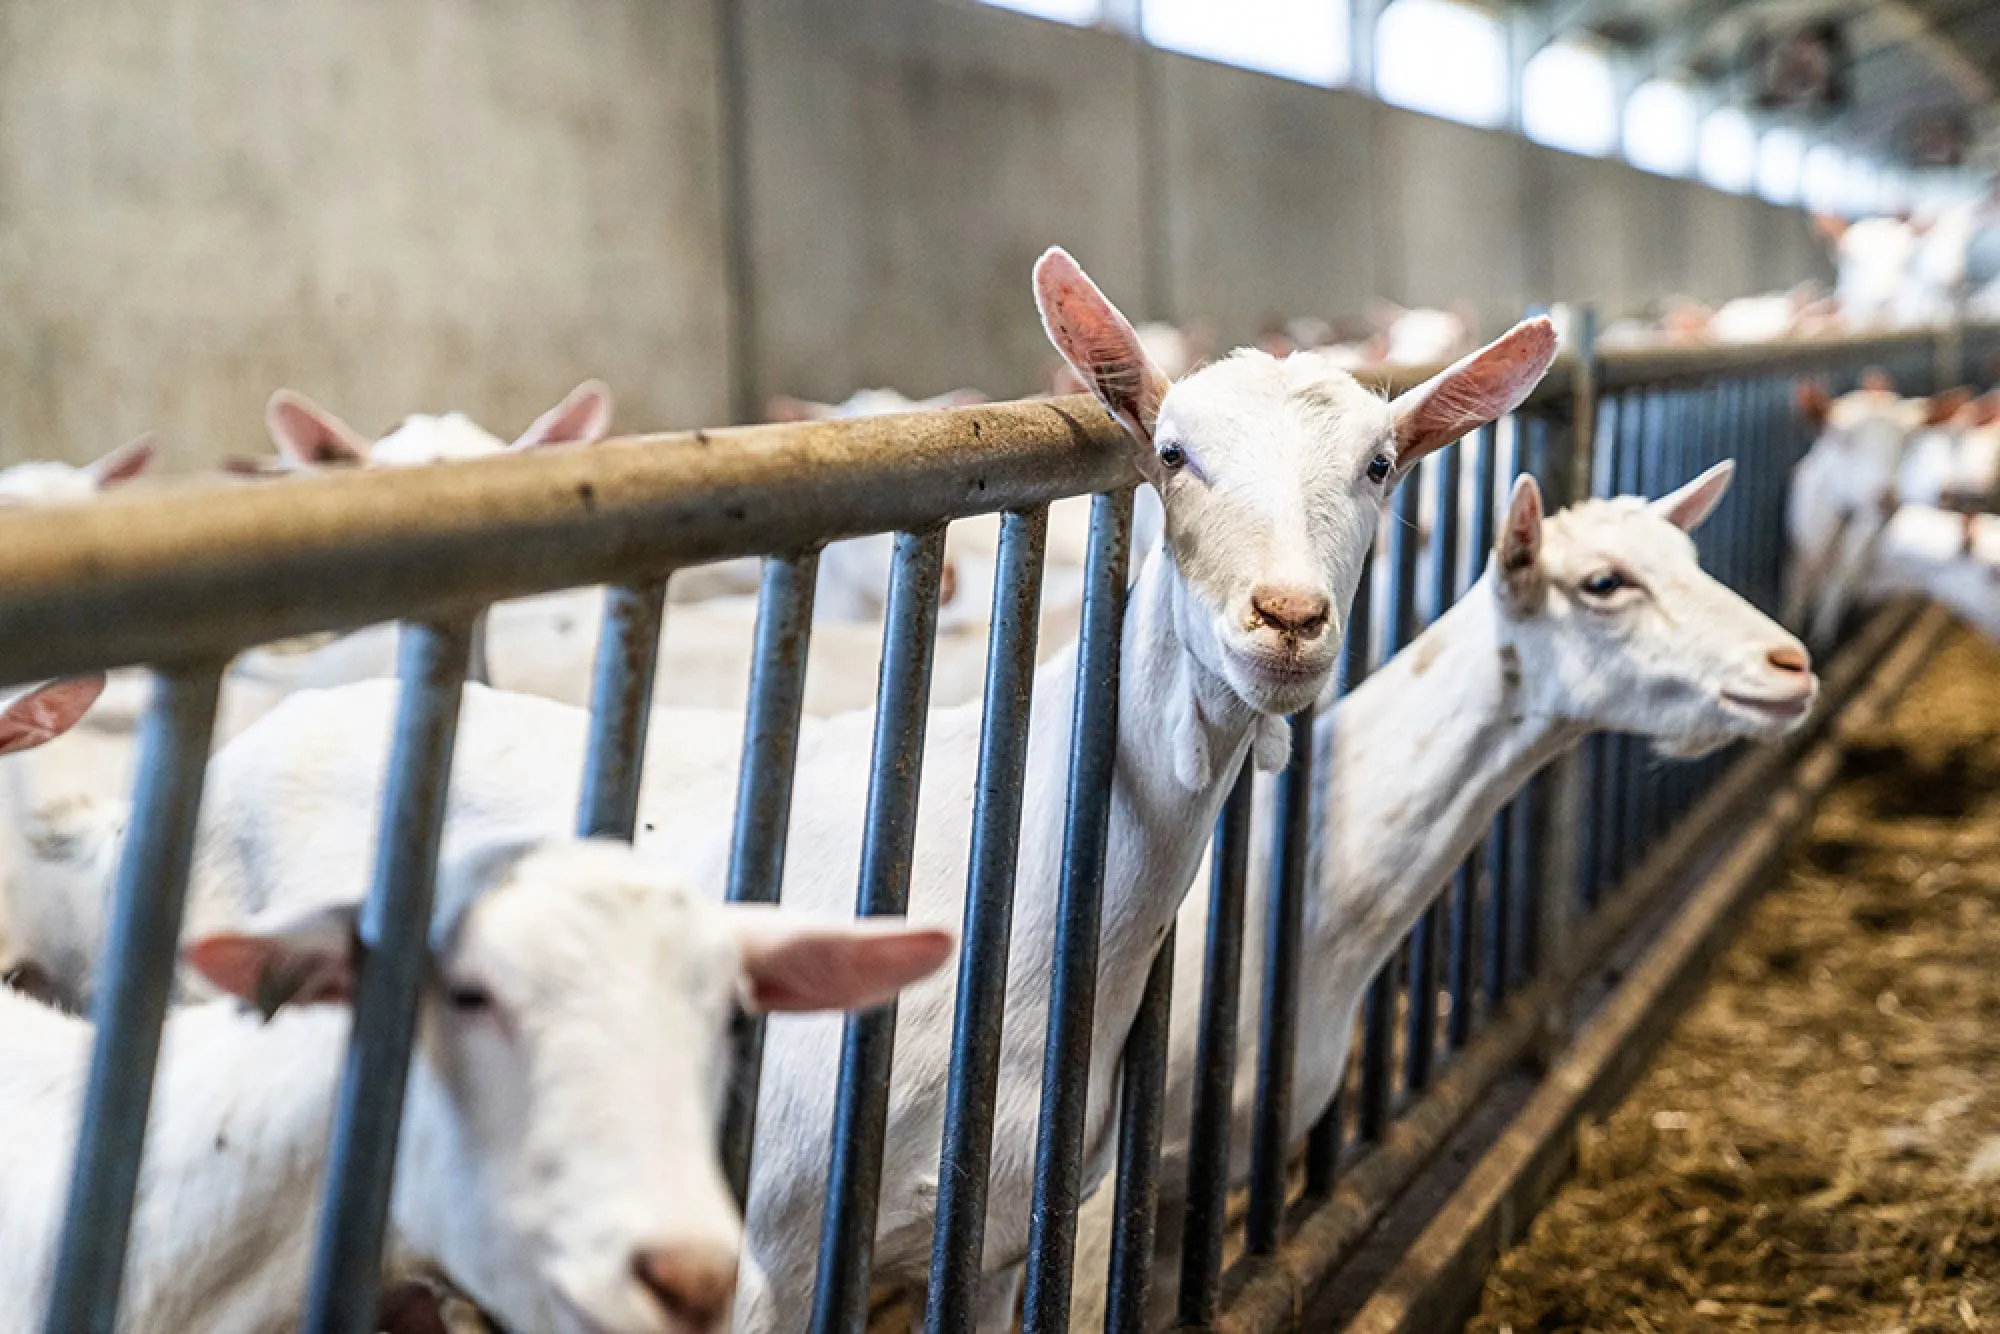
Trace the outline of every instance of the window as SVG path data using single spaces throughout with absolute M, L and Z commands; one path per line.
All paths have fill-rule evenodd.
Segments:
M 1573 42 L 1548 45 L 1529 60 L 1523 72 L 1522 121 L 1525 134 L 1537 142 L 1568 151 L 1596 156 L 1611 154 L 1618 141 L 1617 95 L 1610 64 L 1599 51 Z
M 1348 4 L 1320 0 L 1146 0 L 1142 10 L 1144 37 L 1155 45 L 1193 55 L 1321 85 L 1344 82 L 1349 72 Z
M 1103 0 L 983 0 L 990 5 L 1031 15 L 1081 26 L 1096 23 L 1102 16 Z
M 1684 85 L 1668 80 L 1650 80 L 1635 90 L 1626 103 L 1623 131 L 1623 152 L 1632 165 L 1663 175 L 1684 176 L 1691 172 L 1695 161 L 1697 116 L 1693 98 Z
M 1714 188 L 1744 194 L 1750 189 L 1755 171 L 1757 150 L 1755 133 L 1745 113 L 1725 106 L 1712 112 L 1701 123 L 1698 145 L 1697 166 L 1701 179 Z
M 1376 26 L 1376 94 L 1388 103 L 1478 126 L 1497 127 L 1506 121 L 1509 105 L 1507 41 L 1500 23 L 1484 11 L 1452 0 L 1395 0 L 1381 13 Z
M 1803 159 L 1802 182 L 1803 199 L 1809 208 L 1818 212 L 1836 212 L 1842 209 L 1846 165 L 1844 157 L 1837 149 L 1827 144 L 1817 144 L 1808 151 Z
M 1755 187 L 1760 196 L 1772 204 L 1788 205 L 1797 203 L 1800 198 L 1805 147 L 1801 137 L 1795 130 L 1779 127 L 1771 130 L 1762 136 L 1758 146 Z

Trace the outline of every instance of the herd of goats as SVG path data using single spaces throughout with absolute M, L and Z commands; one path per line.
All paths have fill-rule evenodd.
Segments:
M 950 528 L 906 919 L 855 921 L 889 539 L 833 543 L 822 557 L 780 909 L 724 904 L 759 565 L 732 561 L 675 574 L 634 843 L 574 837 L 603 590 L 574 590 L 494 605 L 485 621 L 485 683 L 465 687 L 437 888 L 433 950 L 396 1171 L 385 1292 L 437 1284 L 513 1331 L 795 1331 L 808 1325 L 828 1171 L 843 1011 L 900 999 L 872 1277 L 921 1299 L 929 1269 L 955 1011 L 955 933 L 964 915 L 998 526 L 991 518 Z M 1318 715 L 1312 736 L 1324 788 L 1300 948 L 1302 1028 L 1288 1126 L 1300 1143 L 1341 1089 L 1361 993 L 1500 809 L 1537 771 L 1594 731 L 1634 733 L 1674 758 L 1788 733 L 1817 699 L 1811 655 L 1855 607 L 1906 589 L 1928 593 L 2000 637 L 2000 396 L 1908 398 L 1874 375 L 1839 398 L 1803 381 L 1796 397 L 1819 437 L 1791 480 L 1786 628 L 1701 569 L 1690 534 L 1725 497 L 1733 464 L 1719 464 L 1663 496 L 1592 499 L 1549 514 L 1530 475 L 1506 490 L 1482 574 L 1409 645 Z M 1374 349 L 1333 349 L 1297 321 L 1254 346 L 1205 362 L 1183 331 L 1131 325 L 1064 252 L 1036 264 L 1033 296 L 1066 373 L 1120 424 L 1142 479 L 1119 666 L 1121 696 L 1087 1083 L 1086 1176 L 1072 1289 L 1072 1327 L 1102 1328 L 1119 1055 L 1163 937 L 1204 938 L 1209 833 L 1245 757 L 1269 771 L 1288 758 L 1287 718 L 1330 692 L 1356 591 L 1392 492 L 1428 456 L 1519 407 L 1558 355 L 1558 325 L 1538 316 L 1474 351 L 1449 312 L 1397 312 Z M 397 701 L 394 626 L 247 651 L 226 675 L 128 1257 L 120 1329 L 278 1332 L 295 1326 L 305 1291 Z M 35 1331 L 48 1297 L 93 1033 L 89 1020 L 108 892 L 126 829 L 143 674 L 115 672 L 42 684 L 0 705 L 0 959 L 13 986 L 0 991 L 0 1332 Z M 978 1312 L 982 1329 L 1010 1328 L 1025 1264 L 1056 927 L 1088 508 L 1084 499 L 1052 507 L 1024 784 Z M 414 417 L 374 442 L 290 390 L 269 402 L 276 459 L 236 465 L 254 473 L 443 463 L 606 436 L 611 396 L 592 380 L 508 444 L 461 416 Z M 1172 1290 L 1195 1081 L 1201 951 L 1176 953 L 1154 1297 Z M 750 1197 L 740 1213 L 716 1157 L 734 1008 L 770 1013 Z M 0 499 L 19 505 L 79 504 L 145 469 L 144 440 L 83 469 L 42 462 L 0 471 Z M 1258 979 L 1244 978 L 1230 1169 L 1248 1174 Z M 1363 388 L 1347 370 L 1369 356 L 1432 363 L 1465 355 L 1391 400 Z M 1248 891 L 1249 957 L 1259 957 L 1270 821 L 1258 819 Z M 848 415 L 925 406 L 879 390 L 834 409 L 787 401 L 783 416 Z M 1866 248 L 1873 221 L 1847 229 L 1841 251 Z

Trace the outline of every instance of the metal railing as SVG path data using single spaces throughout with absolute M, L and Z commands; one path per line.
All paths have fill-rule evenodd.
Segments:
M 1024 1322 L 1031 1332 L 1064 1328 L 1083 1154 L 1084 1100 L 1115 731 L 1133 469 L 1116 427 L 1084 398 L 829 423 L 696 432 L 406 471 L 328 476 L 251 488 L 177 486 L 66 511 L 10 513 L 0 555 L 0 682 L 150 663 L 159 683 L 141 732 L 131 831 L 117 873 L 79 1148 L 46 1328 L 56 1331 L 112 1329 L 219 683 L 227 659 L 249 645 L 403 619 L 402 690 L 378 862 L 362 922 L 363 953 L 306 1325 L 315 1334 L 364 1334 L 372 1316 L 457 715 L 477 615 L 491 601 L 577 585 L 608 584 L 578 830 L 630 838 L 671 572 L 727 556 L 766 555 L 727 893 L 734 900 L 775 900 L 782 878 L 819 546 L 843 536 L 896 531 L 857 911 L 897 912 L 906 899 L 946 521 L 998 510 L 1002 520 L 927 1322 L 936 1331 L 970 1329 L 976 1308 L 1048 503 L 1093 492 L 1062 865 L 1060 927 L 1044 1073 Z M 1292 1260 L 1322 1266 L 1398 1183 L 1391 1140 L 1427 1108 L 1434 1138 L 1477 1099 L 1451 1080 L 1516 1023 L 1509 1004 L 1565 962 L 1574 925 L 1716 773 L 1714 764 L 1661 773 L 1615 738 L 1547 771 L 1508 808 L 1369 992 L 1352 1082 L 1297 1158 L 1286 1138 L 1307 838 L 1316 785 L 1304 715 L 1280 787 L 1268 958 L 1241 958 L 1251 783 L 1239 778 L 1218 825 L 1210 939 L 1164 945 L 1126 1049 L 1110 1325 L 1140 1328 L 1150 1263 L 1172 950 L 1204 949 L 1209 965 L 1180 1315 L 1188 1325 L 1253 1328 L 1282 1322 Z M 1498 493 L 1517 467 L 1537 474 L 1552 505 L 1610 489 L 1662 490 L 1728 453 L 1742 460 L 1738 500 L 1701 537 L 1706 564 L 1767 609 L 1775 605 L 1785 473 L 1805 440 L 1790 414 L 1786 376 L 1807 370 L 1847 375 L 1878 361 L 1921 390 L 1952 357 L 1983 367 L 2000 334 L 1957 332 L 1794 346 L 1562 359 L 1519 414 L 1436 457 L 1400 491 L 1397 523 L 1362 587 L 1343 664 L 1351 686 L 1460 594 L 1491 546 Z M 865 1324 L 895 1009 L 886 1007 L 847 1020 L 813 1329 L 854 1330 Z M 1263 976 L 1254 1159 L 1241 1260 L 1227 1271 L 1229 1086 L 1239 972 Z M 748 1181 L 762 1033 L 746 1020 L 721 1145 L 739 1195 Z M 1392 388 L 1422 379 L 1414 370 L 1379 377 Z

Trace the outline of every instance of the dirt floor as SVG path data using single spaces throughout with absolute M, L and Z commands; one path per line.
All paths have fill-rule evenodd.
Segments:
M 1959 631 L 1942 647 L 1886 726 L 1865 737 L 1782 881 L 1761 904 L 1705 994 L 1618 1113 L 1582 1137 L 1579 1172 L 1489 1278 L 1474 1331 L 1804 1329 L 1838 1331 L 2000 1330 L 2000 649 Z

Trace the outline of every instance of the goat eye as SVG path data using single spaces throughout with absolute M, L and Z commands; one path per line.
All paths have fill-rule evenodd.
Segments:
M 1617 571 L 1603 571 L 1588 577 L 1580 585 L 1581 591 L 1588 595 L 1596 597 L 1605 597 L 1626 586 L 1626 580 Z
M 1366 473 L 1369 480 L 1377 484 L 1385 483 L 1393 468 L 1393 462 L 1388 455 L 1378 453 L 1369 462 Z
M 1186 452 L 1182 446 L 1174 443 L 1161 444 L 1158 450 L 1158 457 L 1163 466 L 1171 470 L 1181 468 L 1187 461 Z
M 452 985 L 447 991 L 447 999 L 452 1008 L 463 1013 L 479 1013 L 490 1009 L 493 1003 L 491 993 L 482 986 L 468 985 Z

